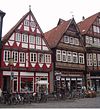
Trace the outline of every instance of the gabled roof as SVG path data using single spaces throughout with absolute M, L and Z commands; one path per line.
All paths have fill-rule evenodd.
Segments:
M 69 21 L 65 21 L 61 19 L 60 19 L 57 26 L 51 30 L 45 33 L 44 34 L 45 37 L 48 42 L 49 46 L 52 48 L 56 47 L 63 34 L 65 33 L 68 28 L 70 24 L 73 19 L 67 20 Z
M 97 17 L 99 13 L 97 13 L 89 17 L 78 23 L 78 24 L 81 34 L 86 34 L 93 23 Z
M 43 34 L 43 33 L 36 20 L 31 10 L 25 14 L 17 23 L 14 27 L 11 28 L 9 32 L 5 35 L 4 36 L 3 38 L 2 36 L 2 42 L 3 44 L 7 42 L 7 41 L 13 33 L 15 30 L 16 29 L 18 28 L 21 23 L 22 22 L 23 22 L 26 17 L 30 14 L 32 15 L 40 30 L 42 34 Z

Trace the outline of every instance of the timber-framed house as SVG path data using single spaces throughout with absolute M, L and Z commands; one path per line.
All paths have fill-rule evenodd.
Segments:
M 86 56 L 85 60 L 87 61 L 86 65 L 87 79 L 87 87 L 93 87 L 96 91 L 100 90 L 100 13 L 97 13 L 93 15 L 85 19 L 85 18 L 80 22 L 78 24 L 81 34 L 83 37 L 84 41 L 84 45 L 86 49 L 86 54 L 85 58 Z
M 51 53 L 52 53 L 40 27 L 31 10 L 28 11 L 17 23 L 14 27 L 12 27 L 10 31 L 2 38 L 2 53 L 1 66 L 2 70 L 0 74 L 0 79 L 1 81 L 0 85 L 1 85 L 3 91 L 10 90 L 13 92 L 23 92 L 27 91 L 30 92 L 34 92 L 39 91 L 41 87 L 43 87 L 47 89 L 49 93 L 50 89 L 50 77 L 52 68 Z
M 46 38 L 53 53 L 52 56 L 53 65 L 54 83 L 54 90 L 58 90 L 62 87 L 66 90 L 72 90 L 80 88 L 83 84 L 81 83 L 84 83 L 85 63 L 84 60 L 84 50 L 85 50 L 83 46 L 81 37 L 79 29 L 73 17 L 72 19 L 71 19 L 67 21 L 60 19 L 59 20 L 57 26 L 51 30 L 45 33 L 45 38 Z

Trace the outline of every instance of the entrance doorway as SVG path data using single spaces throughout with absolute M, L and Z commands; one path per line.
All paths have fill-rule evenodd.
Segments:
M 10 91 L 10 76 L 3 76 L 3 91 Z

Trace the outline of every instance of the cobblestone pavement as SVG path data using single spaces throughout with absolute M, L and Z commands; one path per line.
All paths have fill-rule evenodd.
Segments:
M 99 97 L 93 98 L 88 98 L 80 99 L 72 100 L 68 100 L 62 101 L 64 100 L 60 101 L 49 101 L 45 103 L 35 103 L 20 105 L 22 104 L 18 105 L 5 105 L 7 104 L 3 105 L 0 104 L 0 108 L 17 108 L 15 107 L 20 108 L 100 108 L 100 95 Z

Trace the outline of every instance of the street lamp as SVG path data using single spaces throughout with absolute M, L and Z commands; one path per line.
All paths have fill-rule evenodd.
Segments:
M 10 72 L 11 70 L 10 81 L 10 86 L 11 90 L 10 90 L 12 93 L 13 89 L 13 84 L 14 74 L 12 70 L 13 64 L 13 58 L 9 58 Z

